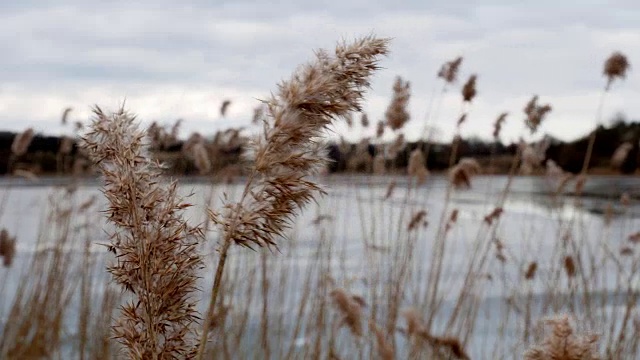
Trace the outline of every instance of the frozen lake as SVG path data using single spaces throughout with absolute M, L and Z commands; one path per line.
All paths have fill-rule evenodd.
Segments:
M 588 181 L 582 198 L 552 196 L 550 180 L 538 177 L 515 177 L 503 207 L 504 211 L 496 226 L 490 228 L 483 220 L 498 204 L 507 182 L 505 177 L 489 176 L 473 178 L 473 189 L 453 192 L 447 202 L 447 183 L 444 177 L 434 176 L 421 186 L 411 187 L 406 177 L 331 176 L 317 179 L 329 193 L 298 217 L 287 238 L 280 241 L 278 250 L 268 255 L 266 265 L 261 263 L 259 253 L 234 247 L 229 258 L 228 281 L 236 284 L 229 292 L 228 302 L 245 301 L 249 289 L 259 278 L 259 271 L 266 268 L 272 280 L 267 291 L 273 305 L 269 311 L 280 330 L 272 332 L 273 352 L 284 354 L 291 343 L 303 348 L 309 340 L 303 331 L 295 331 L 285 309 L 296 309 L 310 291 L 309 284 L 318 284 L 320 276 L 330 276 L 332 284 L 369 299 L 378 298 L 381 315 L 386 304 L 383 290 L 401 278 L 401 307 L 414 306 L 424 311 L 427 272 L 433 260 L 434 244 L 442 214 L 458 210 L 458 218 L 446 235 L 439 294 L 440 302 L 432 327 L 433 333 L 443 333 L 469 271 L 469 263 L 487 253 L 481 273 L 473 274 L 474 294 L 480 302 L 477 318 L 467 340 L 467 348 L 473 358 L 520 358 L 511 351 L 520 351 L 523 345 L 522 313 L 519 318 L 514 304 L 533 301 L 531 317 L 534 322 L 545 316 L 568 311 L 585 311 L 572 290 L 581 291 L 585 289 L 554 273 L 563 250 L 560 241 L 570 235 L 581 246 L 573 252 L 588 257 L 605 250 L 617 255 L 624 247 L 633 247 L 627 237 L 639 230 L 640 206 L 640 181 L 634 177 L 594 177 Z M 17 237 L 17 254 L 11 269 L 0 268 L 0 316 L 6 313 L 25 270 L 34 254 L 49 251 L 59 235 L 68 234 L 55 225 L 55 215 L 74 208 L 73 224 L 68 231 L 74 239 L 67 244 L 67 251 L 76 254 L 71 259 L 82 259 L 85 243 L 89 240 L 92 263 L 99 283 L 109 278 L 103 269 L 108 256 L 102 244 L 109 242 L 103 229 L 108 229 L 100 212 L 106 206 L 96 181 L 84 181 L 71 196 L 64 188 L 66 180 L 46 179 L 36 181 L 0 179 L 0 225 Z M 180 188 L 194 205 L 184 215 L 194 225 L 204 223 L 206 203 L 219 209 L 223 193 L 234 199 L 242 192 L 243 183 L 210 185 L 201 179 L 184 179 Z M 589 284 L 589 290 L 598 297 L 602 317 L 621 310 L 627 294 L 622 292 L 620 274 L 633 258 L 617 261 L 603 260 L 599 269 L 603 275 Z M 203 296 L 207 297 L 213 277 L 217 231 L 211 228 L 201 249 L 207 256 L 207 268 L 202 272 Z M 245 337 L 240 347 L 250 348 L 259 343 L 257 336 L 263 303 L 259 299 L 245 306 L 250 315 Z M 425 209 L 427 225 L 410 232 L 407 227 L 412 215 Z M 74 343 L 76 312 L 67 311 L 68 343 Z M 537 277 L 524 283 L 522 273 L 533 260 L 537 263 Z M 546 303 L 551 288 L 568 296 L 566 301 Z M 398 259 L 407 263 L 408 274 L 398 279 Z M 625 206 L 619 201 L 622 193 L 632 195 L 631 205 Z M 503 261 L 496 259 L 496 239 L 502 246 Z M 95 299 L 99 299 L 105 286 L 94 286 Z M 393 193 L 385 198 L 391 181 L 396 183 Z M 448 328 L 461 333 L 455 324 Z M 503 344 L 501 350 L 495 347 L 496 342 Z M 369 303 L 365 312 L 374 311 Z M 233 316 L 226 326 L 233 326 Z

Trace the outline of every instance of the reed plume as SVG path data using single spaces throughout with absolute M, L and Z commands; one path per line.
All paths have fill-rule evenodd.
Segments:
M 360 337 L 363 335 L 363 328 L 362 323 L 364 302 L 360 297 L 349 294 L 345 289 L 335 289 L 331 291 L 330 296 L 335 307 L 337 308 L 341 315 L 340 326 L 347 326 L 349 329 L 355 336 Z
M 463 101 L 469 103 L 474 99 L 477 94 L 476 86 L 477 76 L 476 74 L 472 74 L 464 85 L 461 92 L 463 97 Z
M 494 123 L 494 128 L 493 135 L 494 139 L 498 140 L 499 137 L 504 123 L 508 114 L 509 113 L 505 112 L 500 114 Z
M 458 57 L 453 60 L 447 62 L 443 64 L 437 74 L 437 77 L 442 78 L 446 83 L 450 84 L 455 82 L 457 78 L 458 72 L 463 59 L 462 57 Z
M 547 360 L 551 359 L 562 360 L 598 360 L 600 357 L 597 351 L 597 336 L 591 335 L 581 335 L 575 334 L 567 315 L 557 318 L 548 320 L 545 322 L 553 326 L 551 334 L 545 338 L 542 344 L 537 346 L 531 347 L 525 354 L 525 360 Z
M 410 82 L 403 80 L 399 75 L 395 81 L 393 87 L 393 95 L 392 100 L 385 113 L 386 123 L 391 129 L 395 131 L 402 128 L 411 118 L 407 109 L 410 96 Z
M 16 135 L 12 143 L 11 150 L 13 155 L 17 157 L 24 155 L 27 151 L 34 137 L 34 132 L 33 128 L 29 128 L 21 133 Z
M 625 55 L 618 51 L 616 51 L 605 61 L 604 66 L 603 73 L 607 78 L 606 90 L 608 90 L 615 79 L 624 79 L 629 68 L 630 68 L 630 64 Z
M 604 63 L 603 75 L 607 76 L 607 81 L 603 92 L 602 92 L 596 113 L 596 123 L 599 125 L 601 121 L 602 112 L 605 98 L 609 91 L 612 84 L 615 79 L 620 78 L 620 79 L 625 78 L 630 65 L 625 55 L 619 52 L 614 52 Z M 589 167 L 596 138 L 596 131 L 594 130 L 591 134 L 584 159 L 581 174 L 582 175 L 586 176 Z
M 168 359 L 192 357 L 197 348 L 192 327 L 200 317 L 195 308 L 196 272 L 203 265 L 195 247 L 202 235 L 200 229 L 190 227 L 181 216 L 181 212 L 190 205 L 183 202 L 177 193 L 177 184 L 160 185 L 161 172 L 159 164 L 152 162 L 149 158 L 144 140 L 145 132 L 138 129 L 134 116 L 122 109 L 114 113 L 106 114 L 96 105 L 90 130 L 81 141 L 84 148 L 100 170 L 104 178 L 103 192 L 109 203 L 107 218 L 117 228 L 110 233 L 111 241 L 108 249 L 116 255 L 116 263 L 107 268 L 115 282 L 134 297 L 122 306 L 120 317 L 113 327 L 113 335 L 123 346 L 131 359 Z
M 338 45 L 333 56 L 322 50 L 316 53 L 317 60 L 300 68 L 289 80 L 279 84 L 277 93 L 266 102 L 272 123 L 265 123 L 264 133 L 253 145 L 254 166 L 239 203 L 225 205 L 224 213 L 220 214 L 210 211 L 212 222 L 219 224 L 223 232 L 222 244 L 207 314 L 204 324 L 198 358 L 204 356 L 209 319 L 214 312 L 229 247 L 234 244 L 246 247 L 277 247 L 277 239 L 283 237 L 288 225 L 298 211 L 323 191 L 318 185 L 306 178 L 325 166 L 327 160 L 322 144 L 317 140 L 334 120 L 354 111 L 361 111 L 361 100 L 370 84 L 369 79 L 378 66 L 379 57 L 388 53 L 388 40 L 369 36 L 350 43 L 343 43 Z
M 525 120 L 525 124 L 530 130 L 532 135 L 535 133 L 546 116 L 552 109 L 552 108 L 549 104 L 541 105 L 538 104 L 538 96 L 534 95 L 530 101 L 528 102 L 523 110 L 526 116 Z
M 15 237 L 11 237 L 6 229 L 2 229 L 0 232 L 0 255 L 3 259 L 3 266 L 8 268 L 12 265 L 15 254 L 15 249 L 16 239 Z

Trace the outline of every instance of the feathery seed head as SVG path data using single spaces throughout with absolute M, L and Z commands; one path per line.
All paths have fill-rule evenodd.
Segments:
M 33 139 L 35 134 L 33 128 L 29 128 L 21 133 L 16 135 L 13 140 L 11 148 L 12 152 L 15 156 L 20 156 L 25 155 Z
M 462 89 L 462 94 L 464 103 L 465 102 L 471 102 L 476 95 L 477 94 L 476 85 L 477 76 L 476 74 L 472 74 L 464 85 Z
M 393 131 L 397 130 L 401 128 L 409 121 L 410 117 L 407 109 L 410 96 L 410 83 L 398 76 L 395 81 L 393 88 L 393 98 L 385 113 L 386 123 Z
M 616 78 L 624 79 L 629 68 L 630 68 L 630 64 L 626 56 L 620 52 L 616 51 L 610 55 L 607 59 L 604 64 L 603 74 L 607 77 L 607 90 Z
M 447 62 L 443 64 L 438 72 L 437 77 L 444 79 L 445 82 L 450 84 L 455 82 L 457 78 L 458 72 L 463 59 L 461 56 L 455 59 Z
M 196 250 L 196 246 L 202 234 L 200 229 L 190 227 L 181 216 L 181 211 L 191 205 L 182 202 L 177 192 L 177 186 L 175 182 L 163 187 L 158 183 L 161 176 L 161 166 L 149 159 L 147 145 L 143 141 L 146 134 L 137 127 L 134 116 L 122 109 L 109 115 L 96 106 L 94 110 L 94 118 L 89 131 L 82 140 L 82 146 L 99 168 L 104 178 L 103 192 L 110 204 L 106 213 L 109 221 L 119 229 L 110 234 L 112 242 L 110 248 L 116 255 L 116 263 L 107 268 L 115 282 L 134 295 L 134 300 L 123 305 L 120 317 L 113 328 L 114 335 L 126 348 L 130 357 L 139 359 L 156 358 L 183 358 L 191 356 L 197 348 L 192 326 L 200 318 L 195 307 L 196 301 L 193 294 L 196 290 L 197 270 L 201 268 L 201 260 Z
M 526 116 L 525 120 L 525 124 L 530 130 L 532 134 L 534 134 L 546 116 L 553 108 L 548 104 L 542 105 L 537 104 L 538 99 L 538 95 L 534 95 L 530 101 L 525 105 L 524 112 Z

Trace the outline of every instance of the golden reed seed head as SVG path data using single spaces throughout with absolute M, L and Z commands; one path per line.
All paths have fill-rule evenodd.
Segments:
M 395 81 L 393 88 L 393 98 L 385 113 L 386 123 L 391 129 L 395 131 L 403 127 L 410 120 L 410 115 L 407 109 L 410 97 L 410 83 L 398 76 Z
M 420 225 L 426 226 L 427 224 L 426 220 L 425 220 L 427 213 L 425 210 L 421 210 L 415 213 L 414 213 L 407 227 L 408 231 L 412 231 L 417 229 Z
M 26 154 L 35 134 L 33 128 L 29 128 L 21 133 L 16 135 L 13 140 L 11 148 L 12 152 L 15 156 L 21 156 Z
M 500 114 L 494 123 L 494 127 L 493 136 L 496 140 L 499 138 L 501 131 L 503 125 L 506 120 L 507 115 L 508 117 L 508 112 L 505 112 Z
M 455 82 L 457 78 L 458 72 L 463 59 L 461 56 L 451 61 L 445 62 L 441 67 L 437 74 L 437 78 L 442 78 L 446 83 L 451 84 Z
M 202 229 L 192 227 L 183 219 L 182 212 L 191 205 L 183 202 L 178 192 L 177 183 L 161 185 L 162 170 L 159 164 L 150 159 L 148 145 L 144 141 L 146 134 L 140 130 L 134 116 L 122 109 L 112 113 L 106 113 L 96 106 L 91 127 L 82 140 L 82 146 L 101 171 L 104 179 L 103 192 L 108 201 L 107 218 L 115 228 L 110 234 L 111 240 L 109 250 L 115 254 L 117 260 L 108 269 L 114 281 L 133 296 L 133 300 L 122 305 L 120 315 L 113 327 L 113 336 L 123 345 L 131 358 L 148 359 L 188 358 L 198 347 L 193 326 L 201 318 L 196 309 L 197 271 L 203 267 L 197 248 L 199 241 L 203 238 Z
M 572 257 L 570 256 L 565 256 L 564 261 L 564 265 L 565 271 L 567 275 L 569 278 L 573 278 L 576 274 L 576 266 L 574 261 Z
M 340 326 L 347 326 L 355 336 L 360 337 L 363 335 L 363 328 L 362 323 L 364 302 L 361 297 L 350 294 L 344 289 L 339 288 L 331 291 L 330 296 L 335 306 L 342 316 Z
M 6 229 L 2 229 L 0 232 L 0 255 L 3 259 L 3 266 L 8 268 L 12 265 L 16 250 L 15 249 L 16 241 L 16 237 L 11 237 Z
M 492 212 L 484 217 L 484 222 L 488 225 L 492 225 L 493 221 L 498 220 L 504 211 L 502 207 L 496 207 Z
M 552 331 L 543 341 L 540 345 L 533 346 L 526 351 L 524 355 L 524 360 L 547 360 L 552 359 L 565 360 L 563 359 L 597 360 L 602 359 L 598 353 L 597 344 L 598 337 L 590 334 L 584 335 L 575 334 L 569 320 L 568 316 L 564 315 L 556 318 L 546 320 L 545 323 L 552 325 Z
M 530 280 L 532 280 L 535 276 L 537 269 L 537 262 L 534 261 L 529 264 L 525 273 L 525 279 Z
M 546 116 L 553 108 L 548 104 L 542 105 L 538 105 L 538 96 L 534 95 L 530 101 L 528 102 L 523 110 L 526 116 L 525 120 L 525 124 L 530 130 L 533 135 L 538 129 L 540 125 Z
M 231 101 L 227 99 L 223 101 L 220 107 L 220 115 L 221 117 L 225 117 L 229 107 L 231 105 Z
M 283 237 L 288 225 L 299 210 L 314 200 L 316 195 L 324 193 L 320 186 L 307 178 L 324 169 L 328 161 L 325 146 L 317 140 L 337 118 L 343 117 L 348 113 L 361 111 L 361 104 L 373 74 L 378 68 L 380 57 L 387 54 L 389 40 L 368 36 L 349 43 L 341 43 L 336 46 L 334 54 L 321 50 L 316 52 L 316 60 L 299 68 L 290 79 L 279 84 L 277 92 L 266 102 L 270 121 L 265 123 L 263 134 L 253 143 L 254 165 L 252 180 L 247 186 L 246 194 L 238 204 L 227 203 L 223 216 L 210 212 L 211 220 L 224 230 L 224 241 L 247 247 L 259 246 L 276 247 L 276 239 Z
M 604 64 L 603 75 L 607 76 L 607 90 L 611 84 L 616 78 L 620 79 L 624 79 L 626 76 L 626 74 L 630 67 L 630 63 L 625 55 L 618 51 L 616 51 L 610 55 L 607 59 Z
M 466 102 L 470 102 L 474 99 L 477 94 L 476 86 L 477 76 L 476 74 L 472 74 L 464 85 L 461 92 L 463 97 L 463 101 Z

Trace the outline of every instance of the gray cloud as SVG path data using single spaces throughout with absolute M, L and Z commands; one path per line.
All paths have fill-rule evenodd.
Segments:
M 597 2 L 568 6 L 556 1 L 539 1 L 534 4 L 518 5 L 509 1 L 485 1 L 472 4 L 455 1 L 374 4 L 361 0 L 302 3 L 293 0 L 276 2 L 218 2 L 198 1 L 179 4 L 171 1 L 95 2 L 68 0 L 45 5 L 38 1 L 0 2 L 0 120 L 3 127 L 18 129 L 30 124 L 43 131 L 64 132 L 57 124 L 61 110 L 70 105 L 77 109 L 73 115 L 86 119 L 91 103 L 116 106 L 126 97 L 128 105 L 146 121 L 185 118 L 185 129 L 206 132 L 234 121 L 247 124 L 257 99 L 264 97 L 299 64 L 311 58 L 313 49 L 332 47 L 336 40 L 372 33 L 393 38 L 392 55 L 382 63 L 386 69 L 376 77 L 366 108 L 373 121 L 381 118 L 391 93 L 391 85 L 396 74 L 411 79 L 413 92 L 411 110 L 414 119 L 407 130 L 409 138 L 421 131 L 430 99 L 442 86 L 434 77 L 441 62 L 463 54 L 462 83 L 470 73 L 478 73 L 478 95 L 462 133 L 489 137 L 493 119 L 502 111 L 512 112 L 504 131 L 507 140 L 523 135 L 521 108 L 532 94 L 539 94 L 543 101 L 552 103 L 555 108 L 542 130 L 564 139 L 582 135 L 595 125 L 595 108 L 603 87 L 602 62 L 613 50 L 623 50 L 634 64 L 640 57 L 639 7 L 633 1 Z M 622 110 L 632 116 L 640 115 L 640 106 L 634 101 L 639 95 L 640 74 L 632 72 L 626 81 L 615 85 L 606 102 L 605 117 Z M 446 137 L 451 136 L 460 107 L 459 89 L 452 89 L 443 96 L 437 123 Z M 227 122 L 217 118 L 219 103 L 228 97 L 234 101 Z

